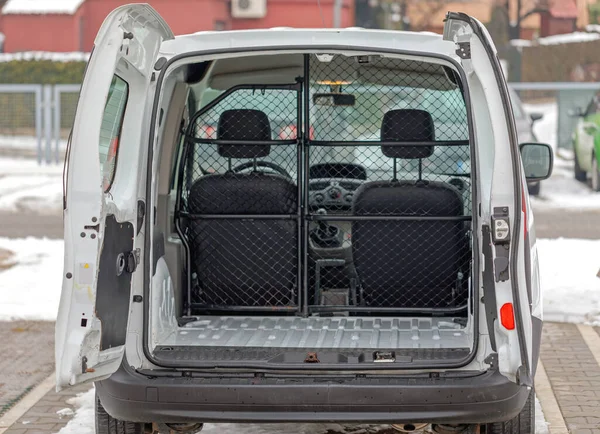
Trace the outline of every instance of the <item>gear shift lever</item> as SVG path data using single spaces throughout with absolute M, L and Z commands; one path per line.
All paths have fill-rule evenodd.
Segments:
M 319 220 L 318 223 L 318 231 L 324 234 L 328 234 L 329 224 L 324 220 Z M 327 215 L 327 211 L 323 208 L 319 208 L 316 212 L 316 214 L 320 216 L 324 216 Z
M 339 237 L 340 231 L 338 227 L 329 224 L 324 220 L 318 220 L 318 227 L 311 231 L 311 237 L 316 244 L 320 247 L 324 248 L 329 247 L 337 247 L 341 246 L 341 241 Z M 322 216 L 327 215 L 327 211 L 323 208 L 319 208 L 316 212 L 317 215 Z

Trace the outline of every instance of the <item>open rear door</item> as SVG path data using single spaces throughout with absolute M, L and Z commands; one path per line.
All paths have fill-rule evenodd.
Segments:
M 158 51 L 163 40 L 172 39 L 173 34 L 161 17 L 149 5 L 137 4 L 117 8 L 106 18 L 95 40 L 95 46 L 84 77 L 68 153 L 64 206 L 64 222 L 65 256 L 62 292 L 56 327 L 56 344 L 55 349 L 57 388 L 104 379 L 116 371 L 123 357 L 130 305 L 132 276 L 139 260 L 135 243 L 138 221 L 137 184 L 143 177 L 138 174 L 127 178 L 127 194 L 118 194 L 111 187 L 116 168 L 118 174 L 118 157 L 119 147 L 130 150 L 134 144 L 125 142 L 133 135 L 125 130 L 140 127 L 141 123 L 135 125 L 127 120 L 140 119 L 127 111 L 141 111 L 141 107 L 126 104 L 133 91 L 146 93 Z M 130 71 L 127 80 L 118 77 L 119 68 Z
M 483 25 L 477 20 L 465 14 L 449 12 L 447 16 L 444 31 L 444 39 L 456 43 L 456 52 L 466 73 L 471 97 L 477 99 L 477 104 L 485 105 L 489 110 L 474 110 L 475 132 L 478 143 L 480 172 L 474 181 L 478 183 L 478 199 L 481 205 L 478 231 L 484 262 L 482 277 L 483 287 L 481 310 L 485 312 L 490 345 L 497 355 L 497 360 L 487 360 L 510 380 L 526 386 L 532 386 L 532 325 L 530 285 L 527 278 L 525 247 L 527 232 L 521 162 L 514 119 L 506 80 L 491 37 Z M 485 325 L 479 329 L 485 334 Z M 490 147 L 485 148 L 483 142 Z

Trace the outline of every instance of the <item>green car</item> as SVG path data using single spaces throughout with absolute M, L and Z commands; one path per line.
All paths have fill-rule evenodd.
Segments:
M 576 180 L 586 182 L 589 175 L 591 178 L 593 191 L 600 192 L 600 94 L 597 94 L 584 111 L 578 107 L 572 114 L 578 118 L 577 126 L 574 133 L 573 144 L 575 156 L 574 173 Z

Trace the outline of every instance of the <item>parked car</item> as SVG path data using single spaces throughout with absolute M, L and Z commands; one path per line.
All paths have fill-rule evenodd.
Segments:
M 538 142 L 538 140 L 533 129 L 533 126 L 535 122 L 543 118 L 543 113 L 533 112 L 528 114 L 525 110 L 518 94 L 511 87 L 509 90 L 517 131 L 518 139 L 520 143 Z M 528 182 L 527 184 L 530 195 L 539 195 L 541 188 L 540 180 L 536 182 Z
M 588 176 L 591 177 L 591 182 L 592 190 L 596 192 L 600 192 L 600 95 L 596 94 L 584 111 L 580 107 L 572 111 L 572 115 L 578 118 L 576 128 L 573 137 L 574 159 L 574 175 L 577 180 L 583 182 L 587 182 Z
M 63 286 L 56 326 L 56 380 L 58 389 L 94 381 L 96 393 L 96 434 L 196 433 L 208 422 L 339 422 L 390 423 L 405 431 L 535 433 L 534 381 L 541 339 L 542 307 L 535 234 L 526 183 L 546 179 L 552 171 L 552 151 L 548 145 L 515 141 L 510 95 L 492 41 L 480 22 L 464 14 L 448 13 L 443 37 L 434 34 L 356 29 L 280 29 L 198 33 L 175 38 L 165 21 L 146 3 L 115 8 L 100 28 L 83 82 L 66 161 L 64 210 L 65 238 Z M 292 134 L 280 134 L 287 124 Z

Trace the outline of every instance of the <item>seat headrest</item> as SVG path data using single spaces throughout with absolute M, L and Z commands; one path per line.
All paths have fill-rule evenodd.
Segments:
M 266 141 L 271 140 L 271 129 L 269 120 L 266 114 L 260 110 L 246 109 L 234 109 L 224 111 L 220 116 L 217 129 L 217 139 L 224 140 Z M 270 145 L 245 145 L 227 144 L 218 146 L 218 151 L 221 156 L 228 158 L 259 158 L 268 156 L 270 152 Z
M 414 109 L 400 109 L 388 111 L 384 116 L 382 123 L 380 136 L 382 141 L 399 141 L 408 142 L 431 141 L 435 141 L 434 127 L 434 123 L 431 115 L 427 111 Z M 412 159 L 426 158 L 432 155 L 434 151 L 434 146 L 398 146 L 382 145 L 382 151 L 386 156 L 391 158 Z

